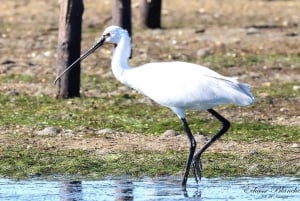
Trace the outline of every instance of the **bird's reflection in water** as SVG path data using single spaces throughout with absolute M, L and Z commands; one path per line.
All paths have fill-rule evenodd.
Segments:
M 83 200 L 82 195 L 82 182 L 80 181 L 70 181 L 68 182 L 62 182 L 61 186 L 60 187 L 60 200 L 63 201 L 81 201 Z
M 116 180 L 114 183 L 116 184 L 115 191 L 115 200 L 118 201 L 132 201 L 134 197 L 133 194 L 133 189 L 134 187 L 133 182 L 124 180 Z
M 199 198 L 196 200 L 201 200 L 201 190 L 197 188 L 196 192 L 195 190 L 194 192 L 191 196 L 191 194 L 186 191 L 188 190 L 184 190 L 183 193 L 184 197 L 187 198 Z
M 163 180 L 159 181 L 152 181 L 151 179 L 144 182 L 134 182 L 130 180 L 125 179 L 123 180 L 112 180 L 113 185 L 111 186 L 114 198 L 112 198 L 116 201 L 130 201 L 144 197 L 161 198 L 175 197 L 176 198 L 197 198 L 197 200 L 201 200 L 201 192 L 197 185 L 196 188 L 189 188 L 186 190 L 182 190 L 179 186 L 177 181 L 167 181 Z M 60 185 L 60 201 L 84 201 L 83 194 L 83 187 L 81 181 L 69 181 L 67 182 L 62 182 Z M 99 187 L 100 194 L 103 193 Z

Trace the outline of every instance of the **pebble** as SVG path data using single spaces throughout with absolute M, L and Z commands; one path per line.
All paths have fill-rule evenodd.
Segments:
M 205 28 L 200 28 L 196 30 L 195 29 L 195 33 L 198 33 L 196 34 L 201 33 L 205 33 L 206 29 L 205 31 Z
M 256 28 L 251 27 L 247 29 L 246 32 L 247 35 L 251 35 L 259 33 L 259 30 Z
M 170 130 L 172 129 L 168 130 L 167 130 L 163 133 L 162 133 L 160 137 L 163 138 L 174 137 L 179 135 L 179 133 L 174 130 Z
M 294 91 L 299 91 L 300 90 L 300 86 L 298 85 L 294 85 L 293 88 Z
M 262 86 L 270 87 L 272 84 L 271 82 L 264 82 L 263 81 Z
M 105 128 L 97 131 L 96 132 L 97 135 L 108 134 L 112 134 L 117 133 L 115 131 L 109 128 Z
M 16 62 L 12 60 L 8 59 L 5 59 L 7 60 L 1 61 L 2 66 L 3 65 L 12 64 L 16 64 Z
M 202 48 L 197 51 L 197 56 L 201 57 L 205 57 L 210 55 L 211 53 L 211 49 L 209 48 Z
M 13 89 L 8 91 L 5 93 L 7 96 L 18 96 L 19 94 L 19 92 L 17 90 Z
M 300 148 L 300 144 L 298 143 L 293 143 L 291 146 L 291 148 Z
M 75 135 L 74 131 L 70 129 L 68 129 L 64 131 L 64 136 L 69 136 L 70 137 Z
M 47 127 L 42 130 L 36 132 L 37 135 L 44 136 L 54 136 L 58 135 L 61 131 L 62 130 L 54 127 Z

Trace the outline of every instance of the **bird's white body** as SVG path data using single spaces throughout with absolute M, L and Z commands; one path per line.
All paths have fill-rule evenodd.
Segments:
M 113 55 L 111 65 L 114 76 L 121 82 L 126 85 L 135 89 L 158 103 L 171 109 L 181 119 L 185 131 L 190 142 L 190 148 L 182 184 L 183 189 L 185 190 L 190 168 L 193 167 L 196 181 L 201 179 L 202 166 L 200 158 L 202 153 L 228 130 L 230 126 L 230 122 L 223 117 L 212 108 L 219 105 L 231 103 L 243 106 L 253 103 L 255 99 L 251 92 L 248 84 L 238 82 L 237 79 L 223 76 L 209 68 L 198 65 L 185 62 L 162 62 L 150 63 L 137 67 L 133 68 L 128 65 L 128 60 L 131 49 L 130 38 L 125 30 L 117 26 L 111 26 L 106 29 L 98 42 L 66 69 L 56 78 L 55 82 L 59 80 L 61 76 L 75 66 L 75 64 L 81 61 L 105 43 L 112 43 L 116 45 Z M 219 120 L 222 124 L 222 127 L 195 155 L 196 143 L 185 117 L 185 109 L 198 110 L 206 110 Z
M 122 30 L 119 41 L 114 41 L 117 45 L 114 52 L 111 64 L 113 73 L 116 78 L 124 84 L 134 89 L 147 96 L 156 102 L 173 110 L 179 118 L 185 118 L 185 109 L 198 110 L 206 110 L 222 104 L 232 103 L 243 106 L 251 104 L 254 100 L 253 96 L 248 85 L 243 83 L 239 83 L 236 78 L 226 77 L 206 67 L 186 62 L 158 62 L 145 64 L 141 66 L 133 68 L 128 65 L 128 60 L 131 48 L 130 43 L 130 39 L 127 32 Z M 107 32 L 111 34 L 111 29 Z
M 125 71 L 124 78 L 125 82 L 124 83 L 149 97 L 159 104 L 171 108 L 180 118 L 184 117 L 183 110 L 187 109 L 198 110 L 206 110 L 222 104 L 234 103 L 242 106 L 247 105 L 253 102 L 253 98 L 251 97 L 248 85 L 244 84 L 238 83 L 236 79 L 225 77 L 204 67 L 190 63 L 180 62 L 165 62 L 161 63 L 151 63 Z

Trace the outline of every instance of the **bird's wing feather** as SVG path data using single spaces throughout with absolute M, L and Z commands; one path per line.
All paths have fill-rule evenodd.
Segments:
M 197 109 L 206 109 L 211 108 L 217 105 L 229 103 L 231 102 L 240 105 L 247 105 L 250 101 L 249 95 L 252 95 L 247 85 L 238 83 L 237 79 L 223 76 L 208 68 L 194 64 L 182 62 L 167 62 L 163 63 L 150 63 L 130 70 L 127 74 L 128 78 L 127 77 L 128 82 L 126 84 L 149 97 L 160 104 L 170 107 L 175 107 Z

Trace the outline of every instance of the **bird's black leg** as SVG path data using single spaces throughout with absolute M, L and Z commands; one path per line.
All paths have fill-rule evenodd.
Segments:
M 220 131 L 215 134 L 207 144 L 206 144 L 194 155 L 193 160 L 193 170 L 194 168 L 196 182 L 198 183 L 198 180 L 202 180 L 201 179 L 202 166 L 200 158 L 202 153 L 212 144 L 218 139 L 228 130 L 230 126 L 230 122 L 214 110 L 212 109 L 208 109 L 209 114 L 210 113 L 220 121 L 221 121 L 223 126 L 222 127 Z
M 182 118 L 183 127 L 189 139 L 190 143 L 189 155 L 187 159 L 185 171 L 184 176 L 182 182 L 182 186 L 183 190 L 186 190 L 186 185 L 189 173 L 189 172 L 192 162 L 196 147 L 196 142 L 189 127 L 187 122 L 185 118 Z

